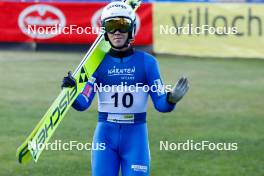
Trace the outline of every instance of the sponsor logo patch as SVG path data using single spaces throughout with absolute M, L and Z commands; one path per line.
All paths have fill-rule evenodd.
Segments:
M 131 165 L 131 169 L 132 169 L 137 172 L 142 172 L 146 173 L 148 169 L 148 167 L 144 165 Z

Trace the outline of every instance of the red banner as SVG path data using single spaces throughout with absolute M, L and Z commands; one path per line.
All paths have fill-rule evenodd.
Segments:
M 105 3 L 32 3 L 10 2 L 0 2 L 0 42 L 26 42 L 49 43 L 69 43 L 80 44 L 93 43 L 100 29 L 100 16 L 102 8 L 107 4 Z M 137 45 L 152 45 L 152 5 L 147 3 L 148 4 L 142 4 L 137 11 L 137 24 L 138 28 L 134 44 Z

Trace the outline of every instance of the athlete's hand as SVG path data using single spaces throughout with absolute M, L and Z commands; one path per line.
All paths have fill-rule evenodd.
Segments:
M 72 87 L 76 86 L 76 82 L 74 77 L 73 77 L 71 72 L 69 71 L 67 76 L 63 78 L 61 86 L 61 88 L 66 87 Z
M 168 101 L 172 103 L 176 103 L 180 101 L 187 92 L 189 88 L 188 79 L 185 77 L 181 77 L 177 83 L 176 84 L 171 91 L 171 92 L 168 93 Z

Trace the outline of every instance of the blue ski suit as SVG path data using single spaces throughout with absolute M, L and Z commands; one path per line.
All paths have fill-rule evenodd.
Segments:
M 72 106 L 79 111 L 85 111 L 90 105 L 96 92 L 98 92 L 98 122 L 93 139 L 93 144 L 104 144 L 103 149 L 92 149 L 92 176 L 117 176 L 121 167 L 122 176 L 146 176 L 150 175 L 150 156 L 148 140 L 148 132 L 146 122 L 146 113 L 148 98 L 149 94 L 157 111 L 162 112 L 171 112 L 175 107 L 175 105 L 167 101 L 167 94 L 163 87 L 158 65 L 157 60 L 152 56 L 144 52 L 130 48 L 124 52 L 118 52 L 112 49 L 108 52 L 96 71 L 88 81 L 83 91 L 78 96 Z

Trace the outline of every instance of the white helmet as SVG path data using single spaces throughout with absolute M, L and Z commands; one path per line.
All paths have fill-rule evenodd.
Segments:
M 102 12 L 101 19 L 102 22 L 107 19 L 117 17 L 124 17 L 130 19 L 131 21 L 135 21 L 136 18 L 135 13 L 131 7 L 127 4 L 123 2 L 119 1 L 114 1 L 116 2 L 112 2 L 105 7 L 104 8 Z
M 121 1 L 116 1 L 112 2 L 103 8 L 102 14 L 101 17 L 101 22 L 104 28 L 104 22 L 108 20 L 108 19 L 120 17 L 129 19 L 131 22 L 131 27 L 128 33 L 129 33 L 128 38 L 126 45 L 134 38 L 136 30 L 136 16 L 134 11 L 131 6 Z M 105 32 L 105 38 L 108 42 L 108 38 Z M 110 43 L 112 46 L 111 42 Z

